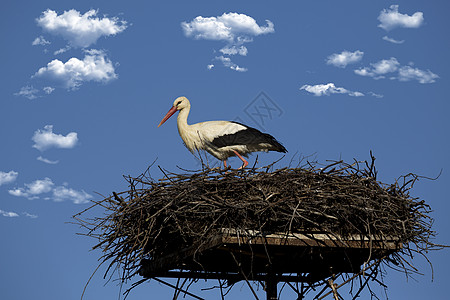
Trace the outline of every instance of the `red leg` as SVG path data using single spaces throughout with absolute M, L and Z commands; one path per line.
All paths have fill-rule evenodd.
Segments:
M 237 156 L 242 160 L 243 164 L 240 168 L 237 169 L 242 169 L 246 167 L 248 164 L 248 163 L 237 151 L 233 150 L 232 150 L 236 155 Z
M 223 163 L 226 170 L 227 166 L 226 160 L 223 160 Z

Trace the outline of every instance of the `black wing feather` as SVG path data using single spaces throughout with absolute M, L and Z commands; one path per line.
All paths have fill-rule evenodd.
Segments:
M 272 136 L 270 134 L 264 133 L 256 129 L 237 122 L 232 122 L 246 127 L 247 128 L 236 132 L 232 134 L 228 134 L 220 136 L 214 139 L 211 143 L 214 146 L 218 148 L 229 146 L 240 145 L 246 145 L 250 148 L 256 148 L 260 144 L 269 144 L 273 146 L 273 148 L 268 150 L 276 151 L 285 153 L 287 151 L 283 145 L 279 142 Z

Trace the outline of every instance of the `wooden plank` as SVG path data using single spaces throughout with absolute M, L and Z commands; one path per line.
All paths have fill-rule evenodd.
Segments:
M 181 269 L 189 271 L 206 271 L 230 273 L 237 271 L 230 262 L 227 253 L 234 253 L 238 255 L 251 256 L 258 265 L 253 267 L 261 272 L 265 270 L 264 266 L 271 260 L 277 261 L 277 272 L 285 273 L 300 272 L 311 272 L 320 266 L 324 268 L 330 266 L 343 272 L 353 272 L 359 269 L 360 264 L 367 259 L 369 252 L 375 258 L 394 252 L 403 247 L 398 238 L 392 237 L 378 238 L 374 236 L 370 237 L 355 235 L 344 238 L 321 232 L 309 232 L 285 234 L 275 233 L 262 235 L 256 231 L 245 231 L 245 233 L 228 229 L 222 229 L 213 240 L 201 245 L 194 245 L 152 260 L 142 260 L 140 274 L 145 277 L 151 277 L 155 274 L 167 274 L 169 270 Z M 245 258 L 242 267 L 250 269 Z M 350 262 L 348 255 L 352 257 Z
M 222 239 L 223 243 L 228 244 L 239 244 L 262 245 L 285 246 L 321 247 L 333 247 L 356 248 L 394 249 L 402 249 L 402 244 L 398 238 L 390 236 L 383 237 L 369 236 L 351 235 L 345 238 L 339 236 L 334 234 L 322 233 L 288 233 L 290 234 L 281 233 L 261 234 L 260 232 L 251 230 L 243 232 L 240 232 L 233 229 L 222 229 L 223 234 Z
M 397 241 L 375 241 L 341 240 L 312 237 L 308 238 L 306 236 L 302 238 L 296 237 L 272 237 L 268 236 L 264 237 L 248 237 L 224 236 L 221 241 L 225 244 L 246 245 L 244 244 L 257 245 L 286 246 L 314 247 L 359 248 L 370 248 L 371 246 L 375 249 L 388 249 L 390 250 L 402 248 L 402 244 Z
M 207 272 L 201 271 L 197 272 L 185 271 L 168 271 L 166 272 L 161 272 L 152 274 L 153 277 L 176 278 L 206 279 L 224 279 L 233 282 L 238 282 L 245 279 L 240 273 L 229 273 Z M 275 277 L 277 281 L 284 282 L 304 282 L 309 279 L 305 276 L 292 275 L 280 274 L 276 274 Z M 263 281 L 267 278 L 265 274 L 249 274 L 248 277 L 249 280 L 254 280 Z
M 196 253 L 201 252 L 208 249 L 214 248 L 224 243 L 219 235 L 218 237 L 212 240 L 208 243 L 206 243 L 200 246 L 192 246 L 188 248 L 182 249 L 174 253 L 171 253 L 163 257 L 153 260 L 144 260 L 148 263 L 143 264 L 139 273 L 151 273 L 158 272 L 162 270 L 166 270 L 176 268 L 179 263 L 186 259 L 191 259 Z

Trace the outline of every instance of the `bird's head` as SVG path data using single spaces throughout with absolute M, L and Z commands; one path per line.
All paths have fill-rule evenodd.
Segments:
M 182 96 L 183 97 L 178 97 L 174 102 L 172 107 L 159 124 L 158 127 L 159 127 L 166 121 L 177 111 L 181 111 L 182 109 L 190 107 L 190 103 L 189 101 L 186 97 Z
M 189 100 L 185 97 L 183 96 L 176 98 L 172 106 L 177 108 L 175 109 L 179 111 L 186 107 L 190 106 Z

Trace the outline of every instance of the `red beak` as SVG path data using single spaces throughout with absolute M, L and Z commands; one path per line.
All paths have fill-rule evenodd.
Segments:
M 168 112 L 159 124 L 158 127 L 158 128 L 166 121 L 177 111 L 177 107 L 175 106 L 173 106 Z

